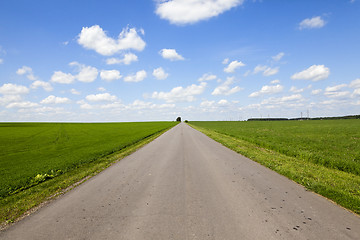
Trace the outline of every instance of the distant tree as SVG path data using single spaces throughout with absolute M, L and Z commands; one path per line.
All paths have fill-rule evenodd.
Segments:
M 188 120 L 185 120 L 185 123 L 188 123 Z
M 181 117 L 177 117 L 176 121 L 181 122 Z

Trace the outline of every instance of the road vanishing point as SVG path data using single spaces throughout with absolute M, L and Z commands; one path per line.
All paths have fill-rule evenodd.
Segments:
M 194 239 L 254 240 L 269 239 L 360 239 L 360 217 L 326 199 L 307 190 L 303 187 L 263 166 L 230 150 L 184 123 L 180 123 L 155 140 L 54 201 L 0 233 L 0 239 L 25 239 L 30 240 L 53 239 L 107 239 L 166 240 L 175 239 L 179 240 Z

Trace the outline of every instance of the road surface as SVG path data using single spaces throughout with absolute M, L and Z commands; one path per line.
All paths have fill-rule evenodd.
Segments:
M 97 239 L 152 239 L 157 240 L 184 239 L 249 239 L 254 240 L 267 239 L 360 239 L 360 218 L 326 199 L 307 191 L 303 187 L 252 161 L 228 149 L 185 124 L 181 123 L 144 147 L 58 199 L 45 206 L 35 213 L 19 222 L 0 234 L 0 239 Z

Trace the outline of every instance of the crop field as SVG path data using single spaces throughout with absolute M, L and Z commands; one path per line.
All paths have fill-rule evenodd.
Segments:
M 173 122 L 145 122 L 141 123 L 78 123 L 0 123 L 0 199 L 18 192 L 33 186 L 77 168 L 84 164 L 92 162 L 100 158 L 125 148 L 134 144 L 176 124 Z
M 190 122 L 190 125 L 230 148 L 268 167 L 318 193 L 357 213 L 360 213 L 360 119 L 352 120 L 270 121 L 226 122 Z

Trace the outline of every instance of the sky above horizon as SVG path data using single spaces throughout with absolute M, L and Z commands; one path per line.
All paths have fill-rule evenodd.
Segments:
M 284 117 L 288 118 L 354 115 L 360 114 L 360 0 L 299 1 L 259 0 L 145 0 L 118 1 L 110 0 L 94 1 L 46 0 L 5 0 L 0 2 L 0 122 L 16 121 L 99 122 L 142 121 L 174 121 L 179 115 L 184 120 L 245 120 L 249 118 L 272 117 Z

